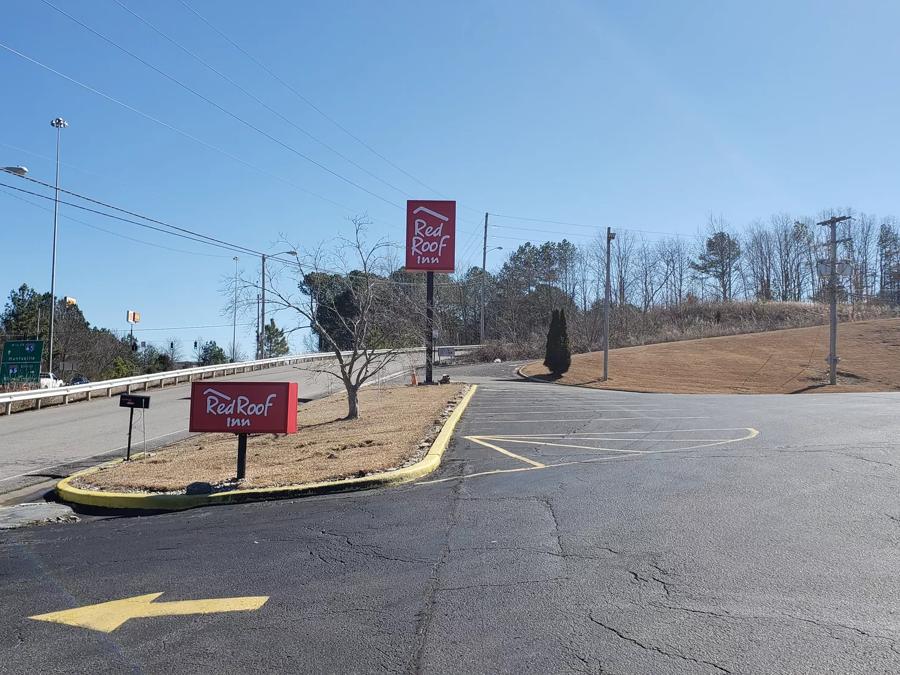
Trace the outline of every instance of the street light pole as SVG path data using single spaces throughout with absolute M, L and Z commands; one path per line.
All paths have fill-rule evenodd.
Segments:
M 236 362 L 236 323 L 238 294 L 238 265 L 239 259 L 236 255 L 233 259 L 235 263 L 234 293 L 233 320 L 232 356 L 232 363 Z
M 604 334 L 603 375 L 602 380 L 607 382 L 608 378 L 609 333 L 609 321 L 611 298 L 611 284 L 610 269 L 611 243 L 615 238 L 615 234 L 608 226 L 606 241 L 606 250 L 605 273 L 606 271 L 605 286 L 604 321 Z
M 52 251 L 50 301 L 50 318 L 48 364 L 48 373 L 52 373 L 53 363 L 54 329 L 55 321 L 55 293 L 56 259 L 58 228 L 59 187 L 60 165 L 60 146 L 61 130 L 69 125 L 63 118 L 55 118 L 49 123 L 57 130 L 56 149 L 55 193 L 54 202 L 53 232 Z

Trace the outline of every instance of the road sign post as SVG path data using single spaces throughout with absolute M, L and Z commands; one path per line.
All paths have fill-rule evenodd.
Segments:
M 150 396 L 144 395 L 122 394 L 119 400 L 119 407 L 126 407 L 130 409 L 129 416 L 129 420 L 128 437 L 126 453 L 126 461 L 130 461 L 130 457 L 132 440 L 134 408 L 145 409 L 149 409 L 150 405 Z
M 456 201 L 408 200 L 407 208 L 406 271 L 426 271 L 426 371 L 425 384 L 433 384 L 434 338 L 434 272 L 451 273 L 455 268 L 455 233 Z

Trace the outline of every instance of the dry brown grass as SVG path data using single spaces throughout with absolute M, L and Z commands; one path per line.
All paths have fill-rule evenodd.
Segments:
M 246 478 L 238 487 L 261 487 L 304 484 L 327 480 L 361 476 L 397 468 L 416 461 L 426 451 L 450 403 L 461 398 L 465 385 L 455 384 L 439 386 L 370 388 L 360 391 L 360 420 L 341 419 L 346 413 L 346 397 L 340 394 L 302 405 L 298 416 L 298 433 L 293 435 L 261 435 L 248 438 Z M 209 483 L 217 488 L 236 487 L 233 478 L 236 466 L 237 440 L 235 434 L 203 434 L 195 436 L 133 461 L 120 463 L 75 481 L 75 486 L 115 491 L 182 492 L 192 483 Z
M 607 384 L 597 381 L 602 372 L 602 352 L 573 355 L 571 369 L 558 382 L 564 384 L 648 392 L 689 393 L 779 393 L 839 391 L 900 391 L 900 318 L 839 324 L 838 352 L 841 359 L 837 387 L 823 386 L 827 381 L 828 327 L 822 326 L 622 348 L 610 351 L 610 378 Z M 533 376 L 547 375 L 547 371 L 541 363 L 530 363 L 522 371 Z

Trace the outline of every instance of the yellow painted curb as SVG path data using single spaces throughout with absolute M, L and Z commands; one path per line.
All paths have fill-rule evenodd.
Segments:
M 202 495 L 109 492 L 79 488 L 70 484 L 73 479 L 90 474 L 123 461 L 119 459 L 76 473 L 60 481 L 55 488 L 62 501 L 88 506 L 111 509 L 135 509 L 147 511 L 174 511 L 209 505 L 226 504 L 297 497 L 386 486 L 413 481 L 434 471 L 439 465 L 457 424 L 478 386 L 472 385 L 445 422 L 426 455 L 418 462 L 408 467 L 364 477 L 299 485 L 264 488 L 249 488 Z

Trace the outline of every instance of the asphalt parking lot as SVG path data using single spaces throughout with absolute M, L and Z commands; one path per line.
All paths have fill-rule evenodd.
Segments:
M 886 394 L 811 396 L 671 396 L 592 391 L 519 381 L 508 364 L 448 370 L 454 378 L 478 380 L 479 387 L 440 469 L 419 483 L 388 490 L 288 501 L 211 508 L 153 517 L 108 519 L 6 532 L 0 546 L 3 610 L 0 616 L 0 669 L 4 672 L 88 671 L 193 672 L 226 666 L 240 672 L 532 672 L 643 673 L 900 672 L 900 601 L 899 396 Z M 93 603 L 161 592 L 158 602 L 251 596 L 268 598 L 259 608 L 237 612 L 132 618 L 108 633 L 27 618 Z

